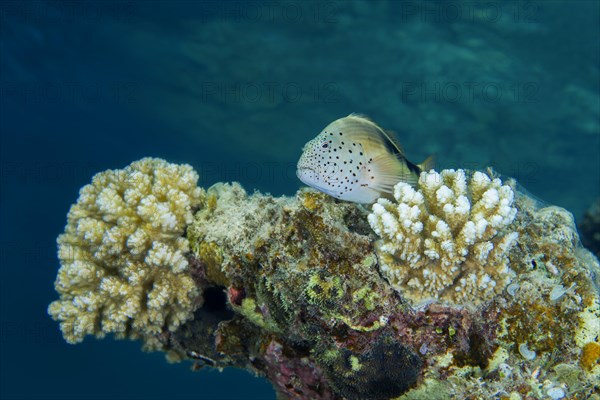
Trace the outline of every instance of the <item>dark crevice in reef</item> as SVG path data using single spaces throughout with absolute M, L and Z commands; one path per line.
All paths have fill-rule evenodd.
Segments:
M 213 366 L 224 364 L 222 366 L 233 365 L 222 358 L 223 358 L 215 348 L 215 336 L 221 324 L 226 323 L 234 319 L 236 315 L 227 305 L 227 298 L 224 287 L 218 286 L 209 286 L 202 291 L 203 304 L 194 314 L 194 318 L 183 325 L 174 333 L 170 337 L 168 347 L 177 350 L 183 351 L 188 357 L 205 361 L 210 360 L 209 364 Z
M 215 315 L 220 317 L 221 320 L 227 320 L 231 319 L 235 315 L 232 311 L 227 308 L 227 298 L 225 292 L 225 288 L 216 286 L 217 287 L 209 287 L 204 290 L 203 295 L 204 302 L 203 303 L 202 309 L 207 312 Z
M 343 221 L 349 232 L 358 234 L 364 236 L 374 237 L 373 232 L 367 220 L 366 216 L 370 210 L 361 205 L 362 206 L 355 206 L 346 213 L 343 218 Z
M 345 349 L 340 351 L 340 355 L 331 363 L 325 366 L 325 370 L 336 393 L 346 399 L 387 399 L 400 396 L 415 384 L 421 371 L 423 362 L 419 357 L 405 346 L 392 338 L 384 335 L 375 344 L 370 350 L 364 353 L 356 353 Z

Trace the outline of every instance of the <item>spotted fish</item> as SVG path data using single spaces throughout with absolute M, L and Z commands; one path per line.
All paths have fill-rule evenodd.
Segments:
M 359 203 L 372 203 L 381 197 L 391 197 L 394 185 L 401 181 L 416 186 L 421 172 L 432 168 L 433 160 L 431 156 L 423 164 L 416 165 L 407 160 L 400 145 L 390 132 L 385 131 L 369 119 L 360 115 L 352 114 L 329 124 L 320 134 L 305 145 L 297 166 L 297 176 L 305 184 L 339 199 Z

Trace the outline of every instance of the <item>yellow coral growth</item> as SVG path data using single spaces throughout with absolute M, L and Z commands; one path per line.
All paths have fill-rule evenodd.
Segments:
M 468 181 L 464 170 L 445 170 L 440 173 L 434 171 L 421 173 L 418 191 L 405 183 L 396 184 L 394 192 L 395 202 L 385 199 L 379 199 L 368 218 L 369 222 L 375 233 L 381 237 L 377 247 L 382 273 L 395 288 L 414 301 L 440 299 L 458 303 L 466 300 L 477 303 L 500 291 L 510 279 L 511 272 L 508 266 L 507 252 L 518 237 L 517 232 L 508 232 L 506 228 L 513 221 L 517 211 L 513 205 L 514 191 L 498 179 L 492 179 L 482 172 L 475 172 Z
M 70 343 L 80 343 L 86 335 L 91 334 L 101 337 L 108 333 L 114 333 L 117 338 L 145 338 L 149 344 L 153 335 L 165 329 L 173 330 L 189 318 L 197 305 L 199 291 L 188 272 L 188 263 L 185 254 L 189 251 L 187 239 L 183 237 L 186 226 L 193 221 L 192 211 L 199 203 L 203 193 L 196 185 L 198 176 L 191 166 L 170 164 L 161 159 L 145 158 L 121 170 L 110 170 L 97 174 L 90 183 L 81 189 L 78 201 L 70 209 L 65 232 L 58 237 L 58 255 L 61 266 L 54 286 L 61 297 L 48 306 L 48 313 L 60 323 L 65 340 Z
M 594 342 L 590 342 L 585 345 L 582 350 L 581 358 L 580 362 L 582 366 L 587 370 L 592 370 L 595 366 L 600 364 L 600 344 Z
M 595 297 L 592 304 L 584 309 L 578 316 L 579 321 L 579 325 L 574 337 L 576 344 L 582 348 L 580 362 L 582 367 L 589 371 L 595 371 L 596 375 L 600 372 L 600 302 L 597 296 Z

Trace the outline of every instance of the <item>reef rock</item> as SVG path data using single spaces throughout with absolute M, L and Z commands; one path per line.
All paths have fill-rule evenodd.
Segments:
M 240 367 L 270 380 L 281 399 L 416 399 L 485 398 L 522 399 L 599 398 L 600 364 L 599 261 L 580 244 L 572 215 L 564 209 L 543 205 L 524 194 L 512 179 L 501 181 L 488 172 L 441 171 L 422 174 L 419 190 L 401 184 L 396 187 L 395 202 L 381 199 L 371 210 L 304 188 L 293 197 L 274 197 L 259 193 L 249 194 L 238 184 L 217 184 L 201 194 L 197 211 L 181 236 L 190 243 L 184 275 L 192 279 L 201 298 L 184 324 L 152 334 L 172 360 L 193 359 L 197 367 Z M 408 283 L 417 276 L 420 282 L 443 282 L 442 286 L 423 284 L 421 289 Z

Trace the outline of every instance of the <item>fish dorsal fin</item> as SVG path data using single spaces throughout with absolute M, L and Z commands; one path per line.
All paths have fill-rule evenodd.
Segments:
M 394 153 L 396 153 L 401 154 L 404 158 L 404 150 L 399 141 L 394 131 L 388 130 L 382 130 L 386 138 L 396 150 Z
M 390 152 L 393 154 L 397 154 L 401 155 L 401 159 L 405 157 L 404 149 L 397 138 L 395 132 L 389 130 L 385 130 L 378 125 L 365 115 L 357 114 L 352 112 L 347 118 L 366 125 L 371 125 L 374 129 L 379 135 L 385 146 L 389 148 Z
M 368 116 L 363 114 L 357 113 L 352 113 L 347 116 L 347 117 L 359 119 L 365 120 L 374 124 L 375 124 Z
M 351 114 L 346 117 L 340 119 L 331 124 L 332 129 L 337 129 L 344 130 L 355 139 L 360 141 L 366 146 L 365 151 L 384 149 L 402 159 L 405 157 L 401 147 L 398 142 L 379 126 L 368 118 L 364 116 L 356 114 Z

